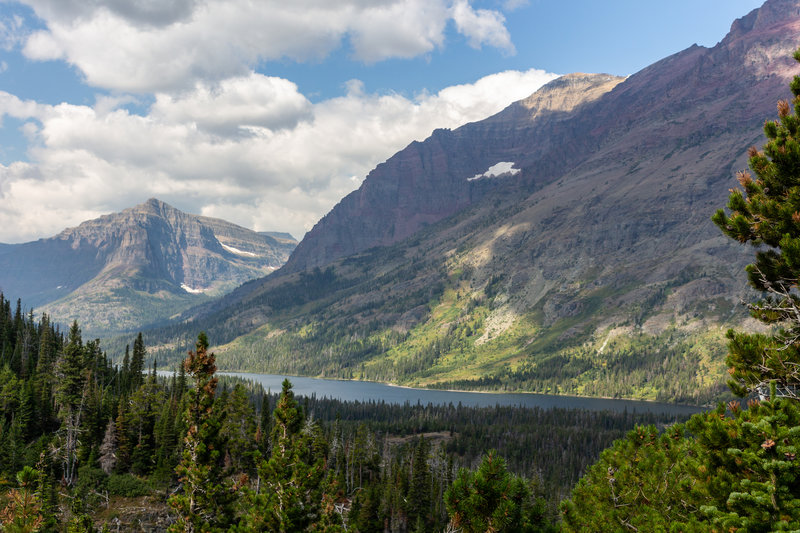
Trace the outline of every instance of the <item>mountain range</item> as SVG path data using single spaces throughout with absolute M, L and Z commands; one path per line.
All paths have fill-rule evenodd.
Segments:
M 735 21 L 728 35 L 714 47 L 692 46 L 625 78 L 601 74 L 572 74 L 558 79 L 492 117 L 454 130 L 436 130 L 426 141 L 413 143 L 371 171 L 360 188 L 346 197 L 307 234 L 282 269 L 268 277 L 250 282 L 223 298 L 190 310 L 171 326 L 147 333 L 151 344 L 162 345 L 161 357 L 171 357 L 175 346 L 187 347 L 200 329 L 210 333 L 222 368 L 375 380 L 435 387 L 506 389 L 703 402 L 718 398 L 724 391 L 725 328 L 752 326 L 740 301 L 752 299 L 742 270 L 753 252 L 727 240 L 709 219 L 725 203 L 737 171 L 747 167 L 747 147 L 763 143 L 763 120 L 776 116 L 776 100 L 790 98 L 788 83 L 799 68 L 792 58 L 800 33 L 800 1 L 768 0 L 762 7 Z
M 730 241 L 709 221 L 715 209 L 724 206 L 737 171 L 746 168 L 748 147 L 763 143 L 762 122 L 776 116 L 776 101 L 792 97 L 787 84 L 800 69 L 791 56 L 800 43 L 800 0 L 768 0 L 762 7 L 733 22 L 729 34 L 714 47 L 692 46 L 627 77 L 575 73 L 557 79 L 492 117 L 451 130 L 436 130 L 424 142 L 414 142 L 371 171 L 359 189 L 342 199 L 302 240 L 279 271 L 247 281 L 228 294 L 164 314 L 172 319 L 144 333 L 151 352 L 161 363 L 178 361 L 202 330 L 208 333 L 222 369 L 375 380 L 429 387 L 516 390 L 701 402 L 716 400 L 725 392 L 724 331 L 729 327 L 755 327 L 740 302 L 752 300 L 743 271 L 753 252 Z M 28 295 L 53 302 L 61 284 L 81 299 L 79 288 L 94 287 L 96 279 L 126 279 L 131 292 L 144 280 L 158 279 L 188 301 L 193 290 L 210 288 L 234 260 L 253 268 L 230 284 L 260 275 L 247 260 L 268 253 L 198 222 L 185 241 L 162 237 L 157 272 L 124 276 L 129 262 L 109 259 L 98 238 L 78 237 L 78 227 L 52 239 L 50 257 L 76 257 L 56 286 L 39 287 L 28 280 Z M 0 271 L 23 262 L 10 257 L 38 257 L 36 243 L 0 247 Z M 159 211 L 161 204 L 153 201 L 134 209 Z M 162 293 L 148 289 L 148 302 Z M 287 253 L 294 243 L 284 239 Z
M 297 242 L 288 234 L 258 233 L 219 219 L 187 214 L 157 199 L 151 199 L 141 205 L 85 222 L 51 238 L 0 247 L 0 288 L 5 289 L 7 297 L 21 298 L 28 305 L 48 313 L 53 320 L 68 323 L 77 319 L 87 332 L 96 335 L 108 335 L 140 328 L 144 325 L 161 321 L 205 300 L 221 295 L 248 280 L 266 275 L 283 265 Z

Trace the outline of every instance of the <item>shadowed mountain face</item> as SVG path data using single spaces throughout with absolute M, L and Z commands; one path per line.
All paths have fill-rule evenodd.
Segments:
M 212 295 L 219 295 L 250 279 L 263 276 L 280 267 L 297 243 L 290 237 L 261 234 L 222 220 L 186 214 L 154 198 L 133 208 L 85 222 L 54 237 L 24 244 L 0 246 L 0 287 L 8 297 L 19 297 L 28 305 L 42 308 L 58 320 L 78 319 L 85 330 L 96 333 L 107 333 L 141 326 L 169 316 Z
M 309 232 L 278 275 L 246 284 L 225 299 L 191 311 L 186 329 L 205 330 L 216 343 L 221 367 L 382 380 L 408 384 L 477 388 L 507 387 L 513 389 L 705 402 L 724 391 L 724 329 L 746 321 L 739 299 L 749 300 L 742 269 L 753 254 L 725 238 L 709 220 L 714 210 L 725 205 L 737 171 L 746 168 L 746 148 L 763 143 L 762 122 L 776 115 L 776 100 L 792 97 L 787 84 L 800 69 L 790 56 L 800 44 L 800 0 L 768 0 L 763 7 L 734 22 L 728 35 L 713 48 L 693 46 L 623 79 L 605 75 L 576 74 L 560 78 L 493 117 L 453 130 L 438 130 L 423 143 L 413 143 L 371 172 L 359 189 L 346 197 Z M 152 334 L 152 341 L 176 342 L 166 331 Z

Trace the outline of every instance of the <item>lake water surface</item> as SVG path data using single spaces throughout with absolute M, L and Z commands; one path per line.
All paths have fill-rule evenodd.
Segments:
M 686 416 L 703 411 L 701 407 L 631 400 L 610 399 L 526 393 L 486 393 L 405 388 L 379 383 L 265 374 L 220 372 L 219 375 L 234 376 L 260 383 L 264 389 L 276 393 L 281 391 L 283 379 L 289 379 L 296 395 L 352 401 L 370 401 L 403 404 L 407 402 L 413 404 L 461 404 L 465 406 L 492 406 L 496 405 L 549 408 L 572 408 L 592 410 L 599 410 L 647 412 Z

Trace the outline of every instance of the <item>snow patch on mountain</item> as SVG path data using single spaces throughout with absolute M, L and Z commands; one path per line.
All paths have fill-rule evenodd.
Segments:
M 258 257 L 258 255 L 254 253 L 241 250 L 231 246 L 225 244 L 220 242 L 221 246 L 226 250 L 232 253 L 239 255 L 250 257 Z
M 202 289 L 194 289 L 189 286 L 185 284 L 181 284 L 181 288 L 187 292 L 193 294 L 199 294 L 204 292 L 204 290 Z
M 512 176 L 520 172 L 520 169 L 513 168 L 515 164 L 514 162 L 499 162 L 490 167 L 484 173 L 475 175 L 467 180 L 472 181 L 484 178 L 491 178 L 507 176 Z

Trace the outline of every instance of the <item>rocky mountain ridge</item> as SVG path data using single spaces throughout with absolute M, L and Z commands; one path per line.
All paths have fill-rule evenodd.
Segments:
M 76 319 L 90 332 L 109 333 L 140 326 L 168 317 L 205 298 L 221 294 L 250 279 L 263 276 L 281 267 L 296 244 L 291 238 L 268 236 L 219 219 L 187 214 L 155 198 L 118 213 L 102 216 L 65 230 L 52 238 L 0 248 L 0 286 L 9 297 L 21 297 L 25 302 L 52 314 L 53 318 L 65 321 Z
M 551 131 L 554 124 L 576 108 L 592 102 L 624 79 L 602 74 L 571 74 L 550 82 L 530 97 L 483 121 L 465 125 L 455 130 L 437 130 L 423 142 L 414 142 L 371 171 L 360 188 L 347 196 L 307 234 L 284 269 L 294 271 L 319 266 L 374 246 L 385 246 L 401 241 L 422 228 L 445 218 L 477 202 L 499 185 L 499 181 L 475 179 L 497 164 L 503 162 L 515 165 L 534 156 L 530 151 L 545 152 L 553 138 Z M 535 179 L 528 174 L 518 179 Z

